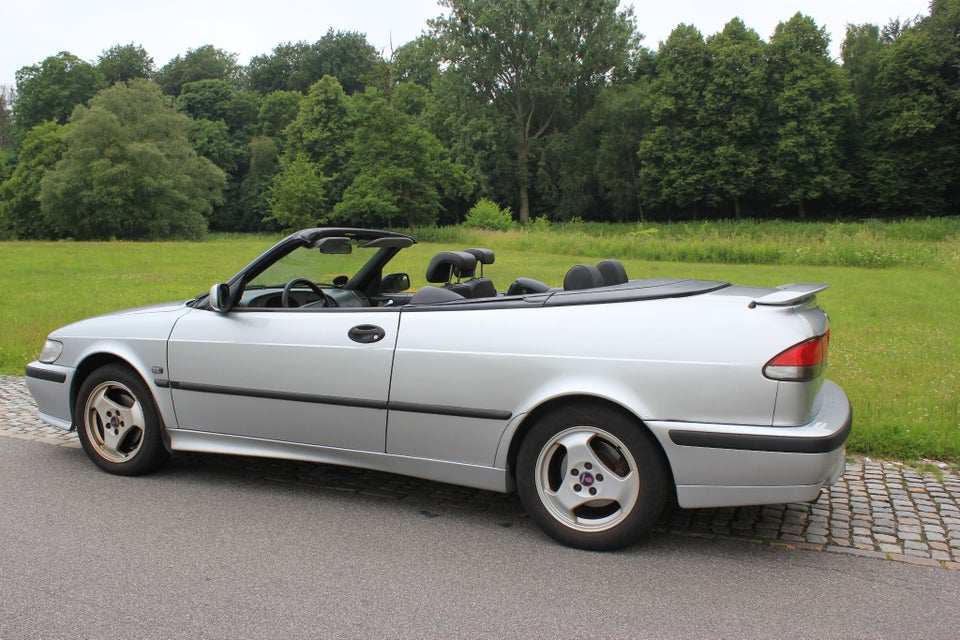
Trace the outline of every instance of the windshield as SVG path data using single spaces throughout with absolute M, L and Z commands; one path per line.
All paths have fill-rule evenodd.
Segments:
M 352 279 L 357 272 L 374 254 L 377 249 L 367 248 L 360 248 L 358 244 L 353 244 L 354 250 L 350 253 L 325 253 L 316 248 L 299 247 L 270 266 L 247 284 L 247 289 L 281 287 L 295 278 L 304 278 L 322 286 L 341 286 Z

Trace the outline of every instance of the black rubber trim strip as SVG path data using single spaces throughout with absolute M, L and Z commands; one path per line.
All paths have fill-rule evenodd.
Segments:
M 263 390 L 175 381 L 170 380 L 166 384 L 172 389 L 214 394 L 258 398 L 284 400 L 307 403 L 375 409 L 387 409 L 386 402 L 358 399 L 342 398 L 342 397 Z
M 283 400 L 315 404 L 407 412 L 495 420 L 509 420 L 513 414 L 508 411 L 409 403 L 389 402 L 362 399 L 251 389 L 157 379 L 153 382 L 160 387 L 195 392 L 246 397 Z
M 676 445 L 707 448 L 790 453 L 808 453 L 812 454 L 832 452 L 842 446 L 848 438 L 852 424 L 852 414 L 840 430 L 828 436 L 809 438 L 782 436 L 757 436 L 746 434 L 735 434 L 674 430 L 669 431 L 670 438 Z
M 64 383 L 67 377 L 66 374 L 37 367 L 28 365 L 25 371 L 25 376 L 41 380 L 58 383 Z
M 509 420 L 512 416 L 511 411 L 466 408 L 436 405 L 425 405 L 412 403 L 398 402 L 390 402 L 387 407 L 393 411 L 473 418 L 497 420 Z

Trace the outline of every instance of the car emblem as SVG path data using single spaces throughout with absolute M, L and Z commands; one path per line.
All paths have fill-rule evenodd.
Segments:
M 593 485 L 595 480 L 593 474 L 588 472 L 584 472 L 580 478 L 580 483 L 585 486 L 588 487 Z

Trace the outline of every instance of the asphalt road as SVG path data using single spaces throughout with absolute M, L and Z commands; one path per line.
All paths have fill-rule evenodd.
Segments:
M 544 538 L 523 514 L 483 512 L 404 501 L 302 483 L 280 471 L 274 479 L 248 473 L 236 465 L 210 465 L 211 457 L 187 457 L 144 479 L 113 477 L 97 470 L 79 449 L 0 437 L 0 639 L 29 638 L 627 638 L 832 638 L 956 638 L 960 633 L 960 572 L 830 553 L 785 549 L 748 542 L 657 534 L 627 552 L 591 553 L 563 548 Z

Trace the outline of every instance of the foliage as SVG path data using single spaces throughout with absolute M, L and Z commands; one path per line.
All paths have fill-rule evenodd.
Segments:
M 237 54 L 227 52 L 210 45 L 205 45 L 195 49 L 191 49 L 183 56 L 177 55 L 158 71 L 154 75 L 155 80 L 159 83 L 164 93 L 168 95 L 176 96 L 180 94 L 185 84 L 202 80 L 221 80 L 233 83 L 238 82 L 241 75 L 241 67 L 237 64 Z
M 845 197 L 851 178 L 843 167 L 844 133 L 851 128 L 855 115 L 853 99 L 841 70 L 832 63 L 827 52 L 829 40 L 824 29 L 818 28 L 812 19 L 799 13 L 788 21 L 779 25 L 769 43 L 768 54 L 771 63 L 768 83 L 773 94 L 771 121 L 771 148 L 767 164 L 769 185 L 778 204 L 797 206 L 799 218 L 805 217 L 804 202 L 825 197 Z
M 98 60 L 97 67 L 104 76 L 109 85 L 139 79 L 149 79 L 153 74 L 155 69 L 154 60 L 141 45 L 130 44 L 126 45 L 115 45 L 101 54 Z
M 484 197 L 470 208 L 463 223 L 463 227 L 501 231 L 506 231 L 516 227 L 516 223 L 513 218 L 509 207 L 502 208 L 496 203 Z M 540 223 L 537 228 L 543 228 L 544 224 Z
M 145 48 L 132 43 L 110 47 L 93 66 L 64 51 L 18 73 L 18 90 L 0 86 L 0 150 L 12 175 L 29 129 L 49 119 L 64 125 L 70 113 L 107 85 L 153 79 L 191 120 L 190 136 L 196 150 L 228 174 L 222 200 L 206 217 L 211 229 L 233 230 L 275 228 L 269 207 L 292 182 L 276 175 L 304 159 L 318 165 L 312 173 L 322 177 L 323 207 L 312 214 L 327 219 L 339 203 L 338 219 L 443 224 L 460 223 L 471 201 L 482 196 L 511 207 L 522 221 L 545 216 L 557 223 L 573 220 L 625 222 L 753 217 L 830 219 L 840 210 L 850 217 L 956 215 L 960 208 L 960 0 L 934 0 L 927 16 L 880 25 L 850 25 L 843 43 L 843 67 L 828 58 L 826 32 L 801 13 L 781 23 L 768 43 L 736 18 L 719 33 L 705 35 L 681 24 L 658 52 L 640 48 L 631 10 L 619 11 L 616 0 L 527 0 L 507 4 L 486 0 L 443 0 L 446 14 L 431 23 L 432 31 L 382 57 L 359 33 L 329 31 L 317 42 L 285 43 L 241 68 L 235 55 L 207 45 L 178 56 L 157 72 Z M 28 181 L 12 184 L 22 215 L 38 204 Z M 378 98 L 397 114 L 367 120 L 364 109 Z M 452 167 L 468 176 L 469 186 L 453 174 L 445 188 L 426 186 Z M 439 159 L 431 174 L 419 168 L 412 154 Z M 378 128 L 376 122 L 395 118 L 396 131 Z M 255 171 L 251 158 L 254 148 L 264 152 Z M 396 195 L 416 183 L 419 195 Z M 388 149 L 388 139 L 409 149 Z
M 188 136 L 191 120 L 177 112 L 161 94 L 158 86 L 147 81 L 134 81 L 107 89 L 91 100 L 89 108 L 78 105 L 63 135 L 67 146 L 62 158 L 42 179 L 40 193 L 41 211 L 50 221 L 57 236 L 81 239 L 111 238 L 150 239 L 173 237 L 199 238 L 206 229 L 206 216 L 220 199 L 224 184 L 224 173 L 194 151 Z
M 365 87 L 364 76 L 372 71 L 377 61 L 376 51 L 367 41 L 364 35 L 356 32 L 334 32 L 331 28 L 320 40 L 312 44 L 302 42 L 281 44 L 274 48 L 271 55 L 255 56 L 250 62 L 247 74 L 249 88 L 263 95 L 278 91 L 294 91 L 305 93 L 318 81 L 325 76 L 337 77 L 346 94 L 358 93 Z
M 4 151 L 13 145 L 15 138 L 15 127 L 12 106 L 16 99 L 16 94 L 12 87 L 5 85 L 0 85 L 0 151 Z
M 716 195 L 708 191 L 706 180 L 713 156 L 713 149 L 704 140 L 698 125 L 703 116 L 704 90 L 707 85 L 710 61 L 706 44 L 700 32 L 692 26 L 681 25 L 674 30 L 663 44 L 657 59 L 657 76 L 652 88 L 653 96 L 651 108 L 652 127 L 641 140 L 638 154 L 640 159 L 639 186 L 643 202 L 655 205 L 670 205 L 682 208 L 692 208 L 696 218 L 697 208 L 703 204 L 716 205 Z
M 106 79 L 98 68 L 68 52 L 64 51 L 54 56 L 50 56 L 38 65 L 24 67 L 17 71 L 16 80 L 18 97 L 13 109 L 18 130 L 23 133 L 48 120 L 52 120 L 64 125 L 76 105 L 84 103 L 106 85 Z
M 311 87 L 309 93 L 300 101 L 298 115 L 285 130 L 286 146 L 280 161 L 280 171 L 274 178 L 269 197 L 270 219 L 287 229 L 296 226 L 302 221 L 309 221 L 307 227 L 327 220 L 335 204 L 340 201 L 346 185 L 342 176 L 346 161 L 346 146 L 350 138 L 348 119 L 349 100 L 336 78 L 325 76 Z M 306 198 L 303 203 L 295 202 L 298 197 Z
M 278 90 L 267 94 L 261 101 L 258 116 L 258 126 L 261 134 L 282 141 L 285 137 L 285 130 L 297 116 L 303 95 L 295 91 Z
M 62 126 L 52 120 L 34 127 L 26 136 L 20 150 L 19 161 L 10 178 L 0 185 L 0 236 L 11 235 L 15 238 L 25 239 L 48 238 L 54 235 L 52 223 L 41 210 L 39 196 L 43 177 L 59 160 L 65 149 Z
M 372 98 L 362 109 L 354 136 L 348 146 L 349 159 L 345 167 L 345 175 L 349 183 L 340 202 L 333 208 L 333 220 L 366 225 L 391 225 L 400 219 L 411 227 L 436 224 L 444 196 L 466 196 L 472 189 L 472 184 L 463 169 L 451 161 L 449 153 L 433 135 L 415 123 L 409 116 L 390 106 L 384 98 Z
M 332 207 L 329 192 L 329 184 L 332 179 L 322 173 L 318 164 L 302 156 L 285 156 L 281 164 L 281 170 L 274 178 L 270 187 L 268 200 L 270 214 L 267 220 L 274 222 L 284 229 L 290 230 L 321 225 L 328 221 L 328 214 Z
M 530 180 L 528 163 L 535 142 L 555 127 L 558 114 L 569 103 L 586 100 L 613 70 L 626 65 L 629 53 L 636 45 L 631 11 L 618 12 L 618 0 L 597 0 L 585 3 L 580 0 L 536 0 L 503 3 L 496 0 L 441 0 L 440 4 L 451 12 L 431 23 L 441 40 L 444 59 L 449 62 L 454 72 L 481 100 L 490 102 L 504 112 L 504 125 L 510 128 L 515 145 L 515 166 L 520 202 L 520 222 L 527 223 L 530 213 L 529 192 Z
M 958 189 L 956 177 L 960 172 L 960 158 L 956 152 L 960 143 L 960 110 L 957 99 L 956 66 L 960 61 L 955 34 L 945 37 L 934 29 L 913 29 L 882 48 L 877 55 L 879 66 L 874 84 L 878 96 L 871 101 L 864 139 L 866 150 L 866 181 L 869 189 L 864 198 L 883 211 L 919 215 L 937 214 L 948 208 Z M 960 2 L 952 20 L 956 30 L 960 28 Z

